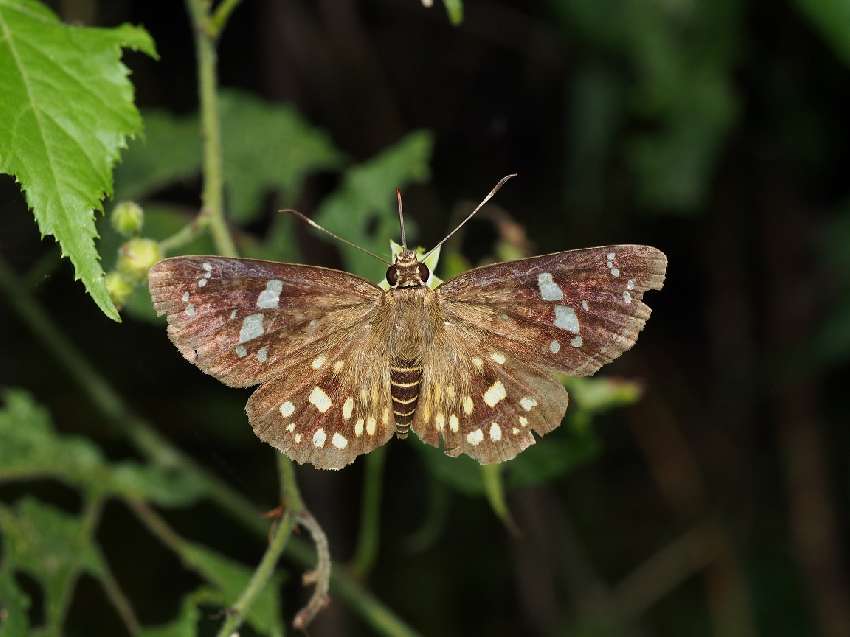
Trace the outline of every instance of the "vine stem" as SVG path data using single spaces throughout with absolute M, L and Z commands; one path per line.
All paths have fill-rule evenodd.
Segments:
M 193 23 L 198 67 L 198 84 L 201 119 L 201 131 L 203 143 L 203 173 L 204 181 L 202 197 L 204 214 L 208 215 L 211 232 L 219 253 L 224 257 L 237 257 L 236 247 L 228 230 L 223 210 L 223 168 L 221 136 L 217 88 L 217 67 L 216 36 L 213 32 L 209 12 L 210 4 L 208 0 L 185 0 Z

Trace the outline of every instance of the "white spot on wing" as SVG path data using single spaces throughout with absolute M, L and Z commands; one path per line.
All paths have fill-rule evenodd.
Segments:
M 344 364 L 342 360 L 339 360 L 334 363 L 332 370 L 333 368 L 333 373 L 338 374 L 341 370 Z
M 332 442 L 333 446 L 340 450 L 346 448 L 348 444 L 348 439 L 336 431 L 332 438 Z
M 185 310 L 185 314 L 188 316 L 192 317 L 196 315 L 196 311 L 194 305 L 190 303 L 186 306 Z
M 315 406 L 321 413 L 325 413 L 332 406 L 332 402 L 329 396 L 319 387 L 315 385 L 309 397 L 309 402 Z
M 326 357 L 324 355 L 320 355 L 313 360 L 311 364 L 311 367 L 316 370 L 320 369 L 326 361 Z
M 614 267 L 613 266 L 610 270 L 612 277 L 617 278 L 620 276 L 620 272 L 618 268 Z
M 256 355 L 257 362 L 263 363 L 268 360 L 268 346 L 264 346 L 259 349 Z
M 561 347 L 560 342 L 556 340 L 552 340 L 549 345 L 549 348 L 550 352 L 554 353 L 558 353 L 559 352 Z
M 500 365 L 504 364 L 506 361 L 506 357 L 502 354 L 498 352 L 492 352 L 490 355 L 491 360 L 495 362 Z
M 272 279 L 267 281 L 265 289 L 260 293 L 257 299 L 256 306 L 263 309 L 277 309 L 279 306 L 279 300 L 283 285 L 282 281 L 276 279 Z
M 293 414 L 295 410 L 293 403 L 289 401 L 285 401 L 280 407 L 280 412 L 283 417 L 287 418 Z
M 230 314 L 230 317 L 228 317 L 232 320 L 236 318 L 237 316 L 237 310 L 235 309 L 233 309 Z
M 376 428 L 377 421 L 374 417 L 370 416 L 367 420 L 366 425 L 366 431 L 369 436 L 374 435 Z
M 520 404 L 525 411 L 529 411 L 537 405 L 537 401 L 533 398 L 528 397 L 524 397 L 520 400 Z
M 352 415 L 354 404 L 353 398 L 350 395 L 346 400 L 343 406 L 343 412 L 342 410 L 343 418 L 346 420 L 350 419 Z
M 519 416 L 519 422 L 522 427 L 526 427 L 528 423 L 528 419 L 527 418 L 523 416 Z
M 457 432 L 459 429 L 459 419 L 455 414 L 451 414 L 449 420 L 449 427 L 452 432 Z
M 207 279 L 205 278 L 200 278 L 202 279 L 198 279 L 197 282 L 198 287 L 202 288 L 203 287 L 207 284 Z
M 235 351 L 238 357 L 243 358 L 247 355 L 247 349 L 243 344 L 242 346 L 241 344 L 236 346 Z
M 264 334 L 264 328 L 263 324 L 264 318 L 262 314 L 257 313 L 248 315 L 244 319 L 240 330 L 239 339 L 239 343 L 243 343 L 258 338 Z
M 632 302 L 632 298 L 630 292 L 628 291 L 624 291 L 623 294 L 623 299 L 626 304 L 630 304 Z
M 480 371 L 483 369 L 483 361 L 481 358 L 477 357 L 472 357 L 471 361 L 476 368 Z
M 287 432 L 292 433 L 295 429 L 295 423 L 293 422 L 291 422 L 287 425 L 286 430 Z
M 561 329 L 577 334 L 580 330 L 578 319 L 573 308 L 568 306 L 560 305 L 555 305 L 555 318 L 554 325 Z
M 615 259 L 616 255 L 614 252 L 609 252 L 607 255 L 607 261 L 612 261 Z
M 186 303 L 189 301 L 190 295 L 188 291 L 185 291 L 181 297 L 183 302 Z
M 541 298 L 546 301 L 550 301 L 563 300 L 564 297 L 563 292 L 559 286 L 554 281 L 551 273 L 547 272 L 543 272 L 538 275 L 538 285 L 540 292 Z
M 501 381 L 497 380 L 483 393 L 483 399 L 488 406 L 493 407 L 506 397 L 506 391 L 504 386 Z
M 465 414 L 468 415 L 472 414 L 474 407 L 473 399 L 469 396 L 464 396 L 462 406 Z
M 477 446 L 481 442 L 483 441 L 484 437 L 483 431 L 479 428 L 469 433 L 468 433 L 466 437 L 468 442 L 473 446 Z
M 443 431 L 445 427 L 445 416 L 441 413 L 437 413 L 435 420 L 435 427 L 437 431 Z
M 586 300 L 582 300 L 581 302 L 581 306 L 584 311 L 589 311 L 589 305 L 587 301 Z
M 629 290 L 633 290 L 635 287 L 635 279 L 629 279 L 627 283 L 627 289 Z
M 325 432 L 323 428 L 318 428 L 315 432 L 312 438 L 313 445 L 321 449 L 324 445 L 327 437 Z
M 208 262 L 204 262 L 203 264 L 202 262 L 202 267 L 206 272 L 211 273 L 212 267 L 212 265 Z
M 583 344 L 583 340 L 581 335 L 577 335 L 570 341 L 570 345 L 575 348 L 580 348 Z
M 497 422 L 492 422 L 489 431 L 489 436 L 492 441 L 497 441 L 501 440 L 502 434 L 501 428 Z
M 359 437 L 362 435 L 364 427 L 364 419 L 360 418 L 356 421 L 355 425 L 354 430 L 356 436 Z
M 302 438 L 302 434 L 300 433 L 296 433 L 294 436 L 295 443 L 297 444 L 301 442 Z

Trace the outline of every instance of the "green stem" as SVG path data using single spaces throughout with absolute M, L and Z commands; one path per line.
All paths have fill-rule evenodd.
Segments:
M 284 496 L 284 511 L 283 516 L 261 561 L 251 578 L 247 586 L 239 598 L 230 608 L 230 613 L 218 633 L 218 637 L 229 637 L 237 632 L 243 621 L 245 616 L 259 594 L 266 586 L 293 530 L 297 516 L 300 512 L 300 498 L 291 462 L 285 458 L 279 462 L 281 485 Z M 292 508 L 294 497 L 298 503 L 298 508 Z
M 215 10 L 209 21 L 209 29 L 211 37 L 217 38 L 224 28 L 231 14 L 242 0 L 223 0 Z
M 203 170 L 204 182 L 202 198 L 204 214 L 208 215 L 211 232 L 219 253 L 223 256 L 232 257 L 237 256 L 237 251 L 227 227 L 223 206 L 223 170 L 221 136 L 217 89 L 217 57 L 215 47 L 215 37 L 210 31 L 209 3 L 204 0 L 186 0 L 187 8 L 192 18 L 198 66 L 198 82 L 203 148 Z
M 380 528 L 380 512 L 382 492 L 382 481 L 386 447 L 379 447 L 367 455 L 362 498 L 360 526 L 357 544 L 350 566 L 350 571 L 353 576 L 360 579 L 366 577 L 373 567 L 376 557 L 379 544 Z
M 203 233 L 206 229 L 209 223 L 209 217 L 203 213 L 196 216 L 192 221 L 188 223 L 175 233 L 159 242 L 160 249 L 165 256 L 190 242 Z
M 156 463 L 185 470 L 202 483 L 208 496 L 230 516 L 263 540 L 267 539 L 267 524 L 260 511 L 243 496 L 205 469 L 159 434 L 150 423 L 132 412 L 121 397 L 91 365 L 77 348 L 51 321 L 48 315 L 10 270 L 4 260 L 0 256 L 0 287 L 8 303 L 48 352 L 60 362 L 105 418 L 105 423 L 127 437 L 141 453 Z M 393 637 L 409 637 L 417 634 L 335 564 L 331 581 L 331 590 L 365 620 L 377 633 Z M 309 567 L 316 562 L 315 551 L 304 541 L 294 538 L 288 545 L 287 555 L 303 567 Z
M 110 568 L 108 563 L 104 558 L 103 563 L 103 569 L 98 578 L 107 596 L 121 619 L 124 623 L 127 630 L 130 635 L 136 635 L 141 632 L 141 626 L 129 600 L 119 585 Z

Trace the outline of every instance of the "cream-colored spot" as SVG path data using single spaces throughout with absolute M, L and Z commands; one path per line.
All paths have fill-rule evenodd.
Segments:
M 349 396 L 344 403 L 342 411 L 343 418 L 346 420 L 350 419 L 352 415 L 354 404 L 353 398 Z
M 616 255 L 614 252 L 610 252 L 608 253 L 607 254 L 607 261 L 612 261 L 615 259 Z
M 209 262 L 202 262 L 202 267 L 205 271 L 206 272 L 211 274 L 212 266 Z
M 314 359 L 311 363 L 311 367 L 315 370 L 319 369 L 323 366 L 326 361 L 326 357 L 324 355 L 320 355 Z
M 256 306 L 262 309 L 278 309 L 279 305 L 279 300 L 283 285 L 282 281 L 276 279 L 272 279 L 267 281 L 265 289 L 260 293 L 257 299 Z
M 196 315 L 196 311 L 194 305 L 190 303 L 186 306 L 185 310 L 185 314 L 188 316 L 192 317 Z
M 437 413 L 435 420 L 435 426 L 437 431 L 443 431 L 445 427 L 445 416 L 441 413 Z
M 190 295 L 188 291 L 185 291 L 181 297 L 183 302 L 186 303 L 189 301 Z
M 318 428 L 314 433 L 312 440 L 313 444 L 318 448 L 322 448 L 324 445 L 327 437 L 325 432 L 323 428 Z
M 197 284 L 199 288 L 205 287 L 207 283 L 207 279 L 205 278 L 200 278 L 202 279 L 198 279 Z
M 556 340 L 552 340 L 549 345 L 549 349 L 551 353 L 557 353 L 559 352 L 561 347 L 560 342 Z
M 300 433 L 296 433 L 294 436 L 294 440 L 296 444 L 299 444 L 301 442 L 302 438 L 302 434 Z
M 232 320 L 236 318 L 237 316 L 237 310 L 235 309 L 231 311 L 229 318 Z
M 464 413 L 468 415 L 472 414 L 474 407 L 473 399 L 469 396 L 464 396 L 462 405 Z
M 504 386 L 501 381 L 497 380 L 484 392 L 483 397 L 484 401 L 488 406 L 493 407 L 506 397 L 506 391 Z
M 263 363 L 268 360 L 268 346 L 264 346 L 257 351 L 256 358 L 258 362 Z
M 519 416 L 519 422 L 522 427 L 526 427 L 528 424 L 528 420 L 527 418 L 523 416 Z
M 490 355 L 491 360 L 495 362 L 500 365 L 504 364 L 506 361 L 506 357 L 502 354 L 498 352 L 492 352 Z
M 446 393 L 448 397 L 451 401 L 454 401 L 456 397 L 456 393 L 455 388 L 453 385 L 448 385 L 446 388 Z
M 361 403 L 366 404 L 368 401 L 368 394 L 366 389 L 361 387 L 360 394 Z
M 589 311 L 589 305 L 587 301 L 586 300 L 582 300 L 581 302 L 581 306 L 584 311 Z
M 481 358 L 477 357 L 473 357 L 471 360 L 472 363 L 480 372 L 483 368 L 483 361 Z
M 630 292 L 628 291 L 624 291 L 623 294 L 623 299 L 626 304 L 630 304 L 632 302 L 632 298 Z
M 520 400 L 520 404 L 525 411 L 529 411 L 537 405 L 537 401 L 533 398 L 528 397 L 524 397 Z
M 459 429 L 459 419 L 455 414 L 451 414 L 449 418 L 449 426 L 451 431 L 456 433 Z
M 375 418 L 370 416 L 367 420 L 366 425 L 366 431 L 368 435 L 374 435 L 376 428 L 377 422 Z
M 618 268 L 614 267 L 613 266 L 610 270 L 612 277 L 617 278 L 620 276 L 620 272 Z
M 346 448 L 348 444 L 348 439 L 344 436 L 337 432 L 334 432 L 332 439 L 332 443 L 334 447 L 341 450 Z
M 635 279 L 629 279 L 627 283 L 627 289 L 629 290 L 633 290 L 635 287 Z
M 520 432 L 520 429 L 513 427 L 511 431 L 514 436 Z
M 287 432 L 292 433 L 295 429 L 295 423 L 293 422 L 291 422 L 287 425 L 286 430 Z
M 356 421 L 354 429 L 355 436 L 359 437 L 362 435 L 364 427 L 364 419 L 360 418 Z
M 335 362 L 332 369 L 333 369 L 333 373 L 338 374 L 342 369 L 344 364 L 345 363 L 341 360 Z
M 578 319 L 573 308 L 568 306 L 560 305 L 555 305 L 555 318 L 554 325 L 559 328 L 577 334 L 580 330 Z
M 483 431 L 479 428 L 467 434 L 466 438 L 469 444 L 476 446 L 483 441 L 484 437 Z
M 239 336 L 239 343 L 243 343 L 258 338 L 264 334 L 264 328 L 263 323 L 264 319 L 263 315 L 259 313 L 255 313 L 246 316 L 243 320 Z
M 502 436 L 502 432 L 501 428 L 497 422 L 492 422 L 489 431 L 489 436 L 491 440 L 495 442 L 501 440 Z
M 551 273 L 547 272 L 543 272 L 538 275 L 538 285 L 541 298 L 546 301 L 550 301 L 563 300 L 564 297 L 562 289 L 554 281 Z
M 329 396 L 319 387 L 315 386 L 311 392 L 308 400 L 312 404 L 322 413 L 324 413 L 328 411 L 332 405 L 332 402 Z
M 583 339 L 581 335 L 577 335 L 570 341 L 570 345 L 575 348 L 580 348 L 583 344 Z
M 388 424 L 389 410 L 385 407 L 382 412 L 381 421 L 382 424 L 384 425 Z
M 243 344 L 242 346 L 241 344 L 236 346 L 235 351 L 238 357 L 240 358 L 244 358 L 247 354 L 247 349 Z
M 289 401 L 285 401 L 280 407 L 280 412 L 283 417 L 287 418 L 292 415 L 295 411 L 295 407 L 293 403 Z

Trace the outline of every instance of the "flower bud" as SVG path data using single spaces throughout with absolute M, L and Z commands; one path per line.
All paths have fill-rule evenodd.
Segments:
M 133 291 L 134 287 L 133 281 L 123 273 L 116 271 L 112 271 L 107 274 L 105 280 L 106 288 L 114 304 L 120 309 L 126 303 Z
M 123 236 L 128 237 L 139 233 L 142 229 L 144 212 L 141 206 L 135 202 L 129 201 L 121 201 L 114 208 L 111 215 L 111 222 L 114 229 Z
M 126 242 L 120 247 L 116 269 L 136 281 L 143 279 L 147 274 L 148 270 L 162 258 L 162 253 L 158 242 L 150 239 L 136 238 Z

